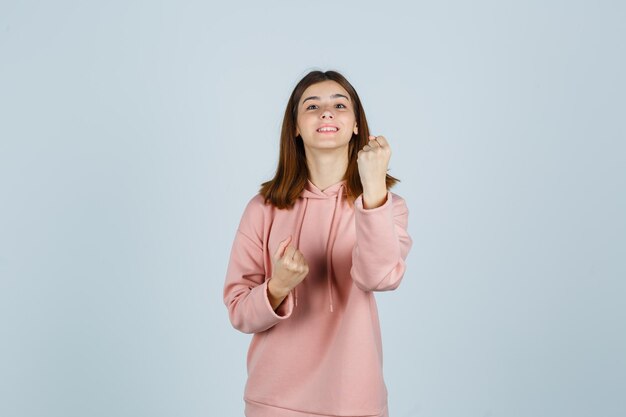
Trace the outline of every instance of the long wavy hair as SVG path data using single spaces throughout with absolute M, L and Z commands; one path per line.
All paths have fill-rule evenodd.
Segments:
M 311 71 L 298 82 L 289 99 L 283 118 L 280 141 L 280 149 L 278 165 L 273 179 L 261 184 L 260 194 L 264 196 L 266 204 L 270 203 L 280 209 L 292 207 L 305 188 L 309 175 L 304 146 L 301 136 L 296 134 L 298 104 L 305 90 L 311 85 L 328 80 L 334 81 L 341 85 L 349 94 L 353 105 L 358 131 L 358 135 L 353 133 L 349 143 L 348 155 L 349 159 L 347 168 L 345 173 L 347 197 L 350 205 L 353 205 L 354 201 L 363 191 L 357 164 L 358 153 L 369 141 L 369 129 L 364 111 L 357 92 L 344 76 L 338 72 L 330 70 L 325 72 L 319 71 Z M 386 185 L 388 190 L 400 180 L 386 174 Z

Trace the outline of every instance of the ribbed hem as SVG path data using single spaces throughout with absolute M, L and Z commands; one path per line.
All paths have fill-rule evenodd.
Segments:
M 359 415 L 333 414 L 332 415 L 326 414 L 319 414 L 288 409 L 269 405 L 245 399 L 245 416 L 248 417 L 389 417 L 387 404 L 380 413 L 376 414 Z

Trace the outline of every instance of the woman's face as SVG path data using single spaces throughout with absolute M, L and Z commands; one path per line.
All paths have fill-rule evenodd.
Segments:
M 296 127 L 296 134 L 301 136 L 306 148 L 329 149 L 347 147 L 352 135 L 358 132 L 353 104 L 348 92 L 337 82 L 331 80 L 327 80 L 310 86 L 305 90 L 298 104 Z

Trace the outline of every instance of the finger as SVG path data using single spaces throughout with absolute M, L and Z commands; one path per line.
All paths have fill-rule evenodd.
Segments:
M 296 263 L 301 264 L 305 263 L 304 262 L 304 257 L 302 253 L 298 250 L 296 250 L 294 254 L 293 259 Z
M 380 146 L 380 145 L 376 140 L 375 138 L 374 140 L 370 140 L 368 144 L 371 148 L 381 147 Z
M 292 259 L 296 250 L 296 248 L 295 247 L 290 245 L 290 246 L 287 247 L 284 254 L 284 258 L 288 259 Z
M 275 258 L 278 259 L 282 258 L 284 253 L 285 249 L 290 242 L 292 237 L 290 234 L 287 238 L 280 242 L 280 243 L 275 253 Z
M 378 144 L 382 147 L 390 146 L 389 145 L 389 144 L 385 137 L 383 136 L 377 136 L 375 139 Z

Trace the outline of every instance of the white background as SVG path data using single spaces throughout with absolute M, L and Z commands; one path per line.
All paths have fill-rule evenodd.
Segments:
M 360 94 L 373 133 L 387 137 L 392 149 L 390 173 L 403 181 L 392 190 L 405 198 L 410 209 L 409 230 L 414 240 L 404 281 L 396 291 L 378 294 L 391 417 L 569 417 L 626 415 L 626 195 L 626 24 L 626 6 L 621 1 L 320 1 L 218 2 L 196 1 L 1 1 L 0 11 L 0 415 L 9 417 L 242 416 L 246 353 L 250 337 L 232 329 L 221 295 L 230 248 L 245 204 L 276 169 L 281 118 L 293 86 L 311 69 L 339 70 Z

